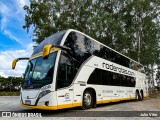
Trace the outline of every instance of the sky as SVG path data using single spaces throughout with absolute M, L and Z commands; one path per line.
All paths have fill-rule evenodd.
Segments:
M 29 5 L 29 0 L 0 0 L 0 76 L 6 77 L 11 76 L 22 76 L 22 75 L 24 72 L 26 67 L 27 61 L 20 61 L 18 62 L 15 70 L 12 70 L 11 68 L 13 59 L 20 57 L 28 57 L 32 54 L 33 50 L 33 44 L 31 37 L 32 33 L 32 29 L 28 34 L 27 31 L 22 27 L 25 23 L 25 19 L 24 21 L 25 15 L 25 11 L 23 10 L 23 6 L 25 5 Z

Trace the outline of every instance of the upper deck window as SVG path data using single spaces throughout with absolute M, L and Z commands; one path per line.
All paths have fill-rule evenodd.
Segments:
M 69 52 L 67 53 L 75 59 L 82 63 L 88 58 L 92 55 L 94 55 L 96 56 L 107 60 L 118 64 L 126 67 L 137 71 L 136 67 L 137 63 L 134 61 L 128 58 L 113 50 L 99 43 L 84 35 L 80 33 L 76 32 L 70 32 L 65 41 L 64 46 L 71 48 L 71 51 L 67 51 Z M 140 72 L 144 72 L 144 70 L 137 70 Z
M 55 45 L 60 45 L 61 42 L 63 37 L 66 32 L 67 31 L 60 31 L 62 32 L 58 32 L 44 39 L 35 49 L 32 55 L 32 56 L 40 52 L 42 52 L 44 46 L 48 44 Z

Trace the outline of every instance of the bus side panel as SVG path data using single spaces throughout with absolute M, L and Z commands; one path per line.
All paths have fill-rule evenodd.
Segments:
M 72 105 L 73 101 L 73 85 L 71 86 L 66 88 L 58 89 L 57 92 L 57 102 L 58 106 L 57 104 L 58 108 L 58 109 L 69 108 L 73 107 L 73 103 Z
M 76 83 L 78 84 L 74 84 L 74 90 L 73 94 L 74 92 L 73 96 L 74 94 L 73 99 L 73 107 L 80 106 L 82 106 L 82 104 L 83 92 L 86 86 L 83 84 L 82 84 Z
M 126 97 L 129 98 L 125 100 L 135 99 L 135 91 L 136 91 L 135 87 L 126 87 Z
M 94 70 L 96 68 L 84 65 L 79 72 L 76 78 L 75 83 L 85 83 L 86 84 L 91 74 Z
M 96 101 L 101 102 L 102 102 L 102 85 L 88 84 L 88 80 L 90 76 L 93 72 L 95 69 L 94 67 L 88 66 L 84 65 L 86 66 L 83 66 L 81 70 L 79 72 L 78 76 L 76 78 L 74 85 L 74 100 L 76 101 L 73 101 L 78 103 L 80 102 L 82 103 L 83 98 L 83 94 L 85 90 L 85 89 L 89 88 L 93 88 L 91 89 L 95 90 L 96 96 Z M 73 104 L 74 106 L 74 103 Z
M 49 101 L 49 106 L 55 106 L 56 108 L 57 104 L 57 95 L 56 97 L 57 92 L 55 90 L 54 92 L 50 92 L 50 93 L 44 96 L 40 99 L 39 100 L 38 105 L 37 103 L 38 107 L 40 105 L 45 105 L 45 102 Z
M 114 97 L 117 97 L 116 91 L 117 93 L 117 87 L 113 86 L 104 86 L 103 84 L 102 89 L 102 95 L 103 103 L 108 103 L 112 101 L 110 100 L 117 99 Z

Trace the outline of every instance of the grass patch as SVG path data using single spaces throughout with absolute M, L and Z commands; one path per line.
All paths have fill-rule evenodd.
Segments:
M 19 96 L 20 94 L 20 92 L 0 92 L 0 96 Z

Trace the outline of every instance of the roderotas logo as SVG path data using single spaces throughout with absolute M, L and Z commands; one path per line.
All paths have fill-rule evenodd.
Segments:
M 130 76 L 135 77 L 135 73 L 125 69 L 121 67 L 118 67 L 113 64 L 104 63 L 103 61 L 102 66 L 103 68 L 108 69 L 112 71 L 114 71 L 122 74 L 129 75 Z

